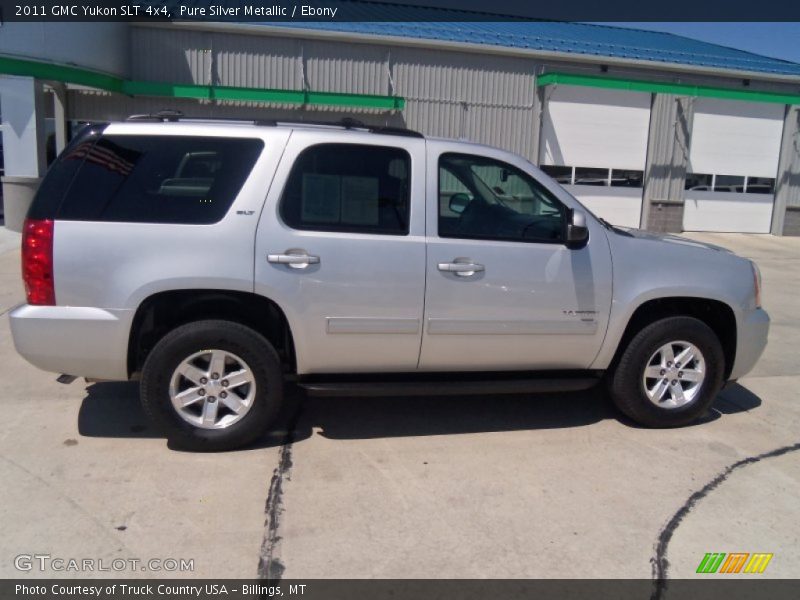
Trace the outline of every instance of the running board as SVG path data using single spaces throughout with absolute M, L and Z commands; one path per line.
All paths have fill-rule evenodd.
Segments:
M 549 378 L 482 380 L 459 381 L 455 380 L 445 381 L 388 381 L 384 382 L 374 381 L 322 381 L 310 382 L 298 381 L 297 385 L 305 390 L 310 396 L 349 396 L 353 397 L 384 396 L 465 395 L 537 393 L 577 391 L 588 389 L 596 385 L 599 381 L 599 377 L 570 378 Z

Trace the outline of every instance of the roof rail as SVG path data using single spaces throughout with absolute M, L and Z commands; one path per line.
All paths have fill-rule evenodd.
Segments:
M 397 135 L 409 137 L 424 138 L 425 136 L 418 132 L 400 127 L 389 127 L 381 125 L 368 125 L 358 120 L 347 117 L 338 121 L 304 121 L 300 119 L 228 119 L 216 117 L 185 117 L 180 110 L 161 110 L 155 113 L 146 115 L 131 115 L 125 121 L 147 121 L 155 123 L 174 123 L 180 121 L 187 123 L 224 123 L 250 125 L 258 125 L 264 127 L 294 126 L 307 127 L 326 127 L 344 129 L 353 129 L 386 135 Z
M 152 114 L 139 114 L 131 115 L 125 119 L 128 121 L 142 121 L 165 122 L 172 122 L 180 120 L 184 116 L 182 112 L 177 110 L 162 110 Z
M 197 117 L 185 117 L 181 111 L 173 110 L 164 110 L 151 114 L 138 114 L 127 117 L 126 121 L 167 122 L 182 122 L 246 124 L 261 126 L 298 126 L 340 128 L 351 130 L 361 130 L 378 134 L 425 138 L 421 133 L 408 129 L 396 127 L 369 125 L 352 118 L 344 118 L 338 121 L 328 121 L 289 119 L 243 119 L 211 117 L 207 118 Z
M 358 130 L 362 130 L 377 134 L 404 136 L 420 138 L 424 138 L 423 134 L 409 129 L 396 127 L 372 125 L 368 125 L 356 119 L 350 118 L 344 118 L 338 121 L 323 121 L 311 120 L 273 119 L 258 121 L 258 124 L 266 126 L 297 126 L 320 127 L 328 127 Z

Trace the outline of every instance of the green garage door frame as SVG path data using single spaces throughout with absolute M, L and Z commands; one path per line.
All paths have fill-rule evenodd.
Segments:
M 787 105 L 800 104 L 800 94 L 791 94 L 776 92 L 742 89 L 735 89 L 674 83 L 669 83 L 588 75 L 581 75 L 559 72 L 543 73 L 537 77 L 537 84 L 541 87 L 553 85 L 568 85 L 656 93 L 670 94 L 694 97 L 705 97 L 756 102 L 777 103 Z
M 0 56 L 0 74 L 32 77 L 43 80 L 74 84 L 126 95 L 193 99 L 256 102 L 351 108 L 364 108 L 388 111 L 402 111 L 405 107 L 404 97 L 300 90 L 271 89 L 200 85 L 128 80 L 115 76 L 75 67 L 16 58 Z

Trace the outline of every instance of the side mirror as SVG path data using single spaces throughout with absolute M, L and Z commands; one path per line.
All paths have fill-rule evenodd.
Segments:
M 569 217 L 569 221 L 567 226 L 566 243 L 569 248 L 579 248 L 584 246 L 588 240 L 589 236 L 589 231 L 587 226 L 585 213 L 577 210 L 572 210 Z
M 456 193 L 451 196 L 449 203 L 449 209 L 453 212 L 457 214 L 462 214 L 467 207 L 471 201 L 470 197 L 464 193 Z

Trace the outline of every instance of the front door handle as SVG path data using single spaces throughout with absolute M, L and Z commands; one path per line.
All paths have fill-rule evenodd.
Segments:
M 320 264 L 320 256 L 310 255 L 304 252 L 288 250 L 285 254 L 270 254 L 266 257 L 268 262 L 274 264 L 284 264 L 289 266 L 290 268 L 301 269 L 305 268 L 312 264 Z
M 485 271 L 484 265 L 475 263 L 468 259 L 457 258 L 452 263 L 438 263 L 438 270 L 445 272 L 451 272 L 458 276 L 467 277 L 474 275 L 475 273 Z

